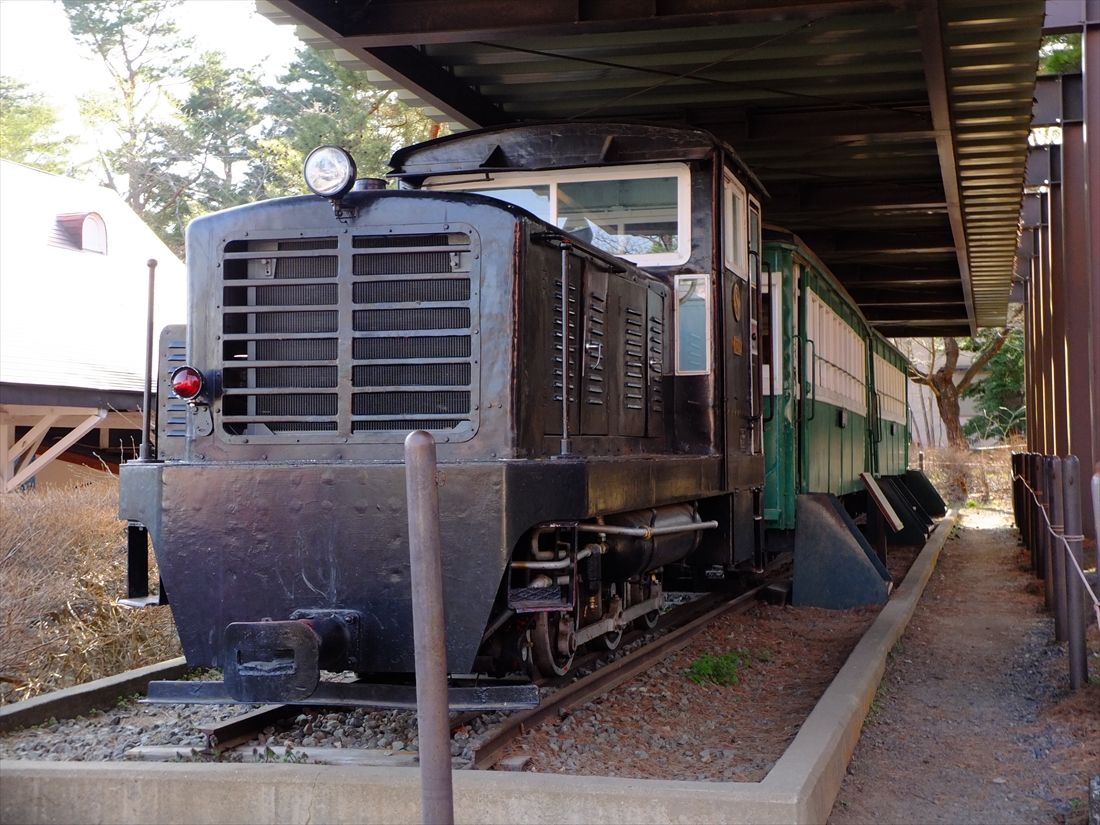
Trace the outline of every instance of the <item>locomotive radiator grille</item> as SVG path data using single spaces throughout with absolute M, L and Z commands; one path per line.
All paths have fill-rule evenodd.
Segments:
M 222 256 L 223 282 L 220 326 L 223 354 L 220 416 L 223 434 L 229 439 L 265 443 L 401 441 L 411 429 L 427 429 L 445 440 L 466 440 L 476 432 L 479 376 L 478 317 L 479 272 L 476 235 L 468 230 L 399 235 L 382 229 L 368 235 L 310 238 L 252 238 L 227 242 Z

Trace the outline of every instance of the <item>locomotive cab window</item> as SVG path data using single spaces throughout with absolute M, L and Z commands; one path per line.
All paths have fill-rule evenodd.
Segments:
M 471 180 L 469 176 L 435 176 L 424 181 L 424 188 L 440 190 L 458 190 L 497 198 L 513 204 L 605 251 L 644 266 L 676 265 L 687 262 L 690 250 L 690 172 L 684 163 L 637 166 L 491 174 L 484 179 Z
M 680 275 L 675 278 L 676 294 L 676 374 L 681 375 L 692 375 L 709 374 L 711 367 L 711 295 L 708 276 L 703 275 Z
M 747 253 L 748 247 L 746 225 L 746 189 L 728 171 L 723 174 L 723 258 L 725 267 L 743 278 L 747 278 Z

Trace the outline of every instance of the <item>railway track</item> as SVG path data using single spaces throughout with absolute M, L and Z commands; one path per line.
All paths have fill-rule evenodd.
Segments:
M 679 616 L 677 625 L 652 642 L 593 671 L 588 675 L 574 679 L 543 698 L 538 707 L 511 715 L 486 739 L 476 748 L 473 766 L 476 770 L 493 768 L 510 744 L 528 730 L 549 719 L 556 717 L 611 691 L 686 645 L 707 626 L 723 615 L 748 610 L 768 586 L 764 584 L 736 597 L 706 601 L 720 603 L 708 609 L 692 604 L 684 606 L 685 616 Z
M 477 769 L 491 769 L 515 739 L 536 725 L 567 712 L 611 691 L 685 645 L 706 626 L 724 614 L 747 610 L 769 585 L 764 584 L 735 597 L 715 594 L 702 597 L 668 612 L 656 639 L 640 648 L 605 663 L 600 662 L 612 654 L 608 651 L 595 651 L 578 656 L 570 673 L 564 676 L 538 682 L 545 692 L 538 708 L 510 715 L 475 748 L 473 767 Z M 198 726 L 207 739 L 207 751 L 214 754 L 226 753 L 258 737 L 264 729 L 306 710 L 301 705 L 266 705 L 222 722 Z M 458 713 L 451 721 L 452 735 L 482 715 L 478 710 Z M 627 647 L 648 635 L 645 631 L 637 630 L 624 635 L 621 645 Z

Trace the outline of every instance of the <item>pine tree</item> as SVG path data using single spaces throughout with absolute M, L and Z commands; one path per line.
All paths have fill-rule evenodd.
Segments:
M 74 139 L 70 137 L 58 137 L 56 133 L 57 113 L 45 100 L 43 96 L 32 92 L 26 84 L 10 77 L 0 75 L 0 157 L 57 174 L 65 174 L 71 172 L 70 150 Z

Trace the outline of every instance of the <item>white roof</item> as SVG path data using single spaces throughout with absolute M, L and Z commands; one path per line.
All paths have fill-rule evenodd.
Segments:
M 186 277 L 184 265 L 114 191 L 92 183 L 68 179 L 0 159 L 0 383 L 36 384 L 109 390 L 141 390 L 144 380 L 148 258 L 157 259 L 154 335 L 166 324 L 186 321 Z M 93 212 L 101 218 L 106 232 L 106 254 L 80 248 L 79 231 L 73 236 L 73 217 Z M 59 216 L 67 216 L 67 224 L 58 223 Z

